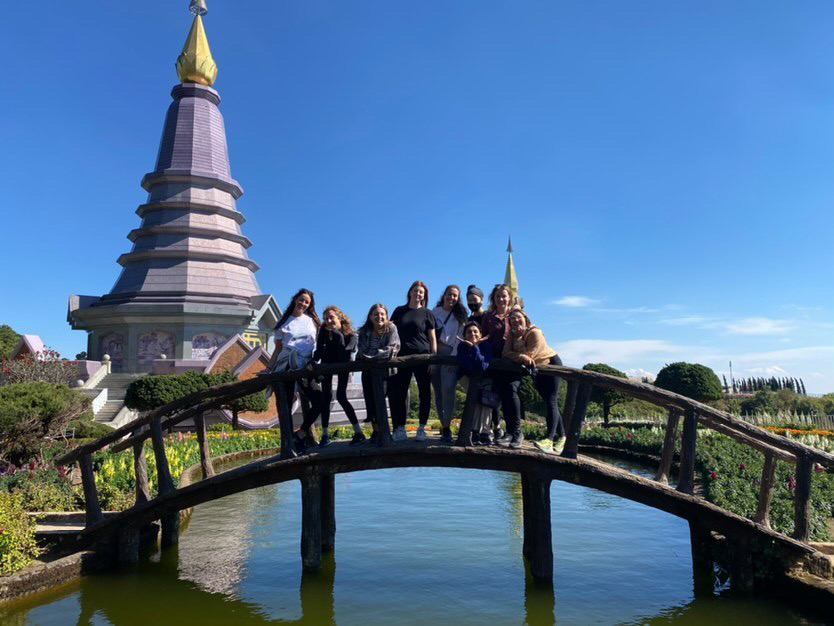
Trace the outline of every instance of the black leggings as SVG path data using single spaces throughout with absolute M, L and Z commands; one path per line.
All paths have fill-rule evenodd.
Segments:
M 533 383 L 543 400 L 546 412 L 547 432 L 545 438 L 550 439 L 565 436 L 565 432 L 562 418 L 558 405 L 558 395 L 561 382 L 560 378 L 545 374 L 536 374 L 533 378 Z M 519 394 L 519 388 L 524 375 L 514 372 L 500 372 L 495 378 L 502 400 L 502 406 L 508 432 L 513 435 L 521 431 L 521 404 Z M 557 356 L 550 358 L 549 365 L 562 365 L 561 359 Z
M 373 390 L 372 375 L 370 371 L 363 371 L 361 375 L 361 380 L 367 419 L 364 421 L 369 421 L 372 425 L 373 429 L 376 430 L 377 426 L 376 415 L 376 404 Z M 383 385 L 383 393 L 386 390 L 387 384 L 384 380 Z M 387 420 L 387 411 L 385 417 Z
M 422 426 L 427 424 L 431 406 L 431 378 L 429 374 L 427 364 L 410 368 L 399 368 L 397 373 L 391 379 L 389 385 L 389 399 L 394 429 L 405 425 L 408 412 L 408 393 L 412 375 L 416 378 L 419 395 L 419 422 Z
M 347 388 L 349 377 L 349 373 L 345 372 L 338 375 L 336 398 L 342 408 L 347 416 L 351 424 L 356 425 L 358 424 L 356 413 L 347 396 Z M 321 410 L 321 420 L 323 429 L 329 427 L 332 398 L 332 376 L 325 376 L 321 384 L 321 393 L 322 397 Z
M 297 387 L 291 382 L 285 383 L 285 388 L 289 402 L 292 403 L 292 396 L 294 388 L 297 388 L 301 405 L 303 418 L 301 429 L 305 431 L 309 432 L 310 428 L 322 413 L 323 399 L 321 390 L 314 389 L 308 385 L 306 380 L 303 386 L 300 380 Z

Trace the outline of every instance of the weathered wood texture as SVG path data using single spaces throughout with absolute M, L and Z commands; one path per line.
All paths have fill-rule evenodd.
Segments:
M 167 493 L 175 489 L 165 451 L 164 438 L 159 419 L 151 421 L 150 429 L 157 471 L 158 494 L 163 494 Z
M 325 552 L 332 552 L 335 548 L 336 523 L 335 508 L 335 476 L 332 474 L 321 474 L 321 500 L 322 550 Z
M 139 442 L 133 446 L 135 484 L 135 504 L 141 504 L 150 500 L 151 498 L 147 468 L 147 463 L 144 448 L 144 442 Z
M 321 570 L 322 556 L 322 486 L 320 474 L 314 471 L 308 471 L 300 478 L 301 486 L 302 515 L 301 546 L 302 567 L 305 572 L 315 572 Z
M 202 414 L 195 418 L 195 427 L 199 450 L 202 474 L 204 479 L 214 475 L 215 471 L 213 465 L 206 431 L 205 416 Z
M 117 560 L 119 564 L 126 565 L 132 565 L 138 563 L 139 559 L 140 539 L 140 533 L 139 528 L 132 525 L 125 525 L 118 530 L 117 537 Z
M 587 410 L 590 400 L 593 388 L 592 383 L 584 382 L 579 385 L 579 387 L 570 422 L 570 428 L 567 432 L 565 445 L 561 456 L 565 458 L 573 459 L 577 458 L 579 441 Z
M 536 580 L 552 580 L 553 570 L 551 511 L 550 489 L 551 479 L 529 474 L 526 480 L 527 488 L 523 490 L 523 498 L 526 494 L 525 503 L 523 507 L 525 518 L 524 525 L 526 553 L 530 562 L 531 573 Z
M 469 379 L 464 407 L 456 443 L 459 446 L 472 445 L 472 439 L 471 435 L 474 425 L 476 411 L 478 410 L 480 398 L 480 388 L 483 375 L 479 372 L 473 372 L 469 377 Z
M 379 439 L 379 445 L 382 447 L 389 447 L 393 445 L 393 441 L 388 418 L 388 408 L 386 403 L 385 382 L 385 378 L 389 369 L 385 368 L 372 371 L 371 378 L 372 386 L 372 401 L 374 405 L 376 417 L 376 427 Z
M 523 542 L 522 551 L 524 557 L 529 558 L 531 538 L 532 532 L 529 527 L 531 514 L 529 510 L 530 494 L 529 479 L 527 473 L 521 473 L 520 478 L 522 497 Z
M 667 420 L 660 464 L 655 480 L 667 485 L 674 458 L 677 431 L 679 420 L 679 414 L 675 409 L 670 409 Z
M 296 457 L 296 453 L 293 447 L 293 425 L 291 407 L 292 398 L 288 397 L 284 385 L 281 383 L 273 385 L 273 391 L 276 397 L 276 403 L 278 411 L 281 437 L 281 458 L 284 459 Z
M 795 509 L 795 525 L 793 537 L 799 541 L 806 542 L 809 540 L 810 532 L 810 507 L 811 485 L 814 463 L 812 459 L 806 455 L 800 455 L 797 460 L 795 483 L 794 501 Z
M 770 521 L 769 516 L 773 493 L 775 479 L 776 459 L 773 454 L 768 454 L 765 458 L 760 487 L 759 496 L 756 514 L 752 519 L 770 529 Z
M 81 457 L 79 462 L 82 476 L 82 484 L 85 501 L 85 523 L 88 528 L 100 522 L 103 518 L 96 487 L 91 455 L 88 454 Z
M 697 415 L 693 409 L 687 409 L 684 419 L 681 447 L 680 469 L 677 490 L 683 493 L 692 494 L 694 489 L 695 466 L 695 462 L 697 435 Z
M 175 415 L 165 421 L 165 426 L 170 427 L 197 414 L 280 382 L 294 380 L 304 377 L 371 370 L 385 370 L 389 367 L 407 368 L 425 364 L 444 365 L 457 365 L 454 357 L 431 355 L 413 355 L 395 358 L 387 362 L 362 361 L 318 366 L 310 370 L 284 372 L 259 376 L 248 380 L 225 384 L 195 393 L 159 408 L 101 438 L 95 442 L 81 446 L 56 459 L 56 464 L 71 464 L 82 456 L 98 450 L 121 439 L 137 427 L 169 415 Z M 811 448 L 737 419 L 731 415 L 685 397 L 650 385 L 586 370 L 580 370 L 561 366 L 545 365 L 538 368 L 540 374 L 560 376 L 569 382 L 589 383 L 593 385 L 622 392 L 629 396 L 645 400 L 668 409 L 674 408 L 682 412 L 692 408 L 699 414 L 702 423 L 713 428 L 723 428 L 722 432 L 732 437 L 742 435 L 792 455 L 807 454 L 816 462 L 834 468 L 834 455 Z M 520 371 L 518 365 L 502 359 L 496 359 L 490 365 L 490 369 Z
M 160 541 L 162 549 L 172 547 L 178 543 L 180 526 L 179 512 L 173 512 L 161 517 L 160 521 L 161 523 Z

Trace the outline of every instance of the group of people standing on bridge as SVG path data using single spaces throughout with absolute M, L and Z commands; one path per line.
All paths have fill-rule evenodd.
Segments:
M 363 324 L 357 331 L 346 314 L 336 306 L 327 306 L 319 319 L 312 290 L 301 289 L 294 295 L 275 328 L 275 347 L 269 370 L 273 372 L 308 368 L 314 364 L 335 364 L 358 360 L 387 361 L 396 356 L 437 354 L 456 357 L 457 365 L 417 365 L 389 369 L 384 386 L 390 409 L 394 441 L 406 441 L 406 422 L 412 376 L 416 381 L 418 396 L 418 424 L 415 439 L 424 442 L 434 388 L 435 407 L 441 424 L 440 440 L 452 444 L 451 424 L 456 410 L 456 388 L 459 381 L 467 389 L 471 379 L 479 381 L 478 400 L 473 431 L 463 435 L 475 445 L 496 445 L 520 448 L 523 440 L 521 425 L 523 407 L 519 391 L 524 376 L 529 374 L 545 405 L 547 436 L 534 444 L 541 450 L 561 453 L 566 436 L 558 404 L 560 378 L 538 372 L 538 366 L 563 364 L 554 350 L 549 347 L 541 330 L 532 324 L 520 300 L 508 284 L 495 285 L 485 303 L 484 292 L 472 284 L 466 289 L 464 305 L 460 287 L 448 284 L 434 308 L 429 308 L 429 290 L 427 284 L 417 280 L 408 288 L 406 302 L 390 312 L 383 303 L 372 304 Z M 294 446 L 301 451 L 330 444 L 329 424 L 332 399 L 332 375 L 283 383 L 288 399 L 298 391 L 302 406 L 303 422 L 294 435 Z M 356 413 L 347 395 L 349 373 L 337 374 L 336 397 L 353 428 L 352 446 L 366 441 Z M 373 428 L 371 443 L 378 439 L 374 391 L 370 371 L 364 371 L 361 378 L 367 417 Z M 499 356 L 522 365 L 525 371 L 489 368 L 490 362 Z M 315 441 L 310 429 L 320 417 L 323 431 L 319 442 Z M 499 409 L 507 429 L 501 430 Z

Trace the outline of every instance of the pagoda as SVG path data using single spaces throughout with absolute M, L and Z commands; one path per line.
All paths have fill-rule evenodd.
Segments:
M 147 201 L 136 209 L 142 224 L 127 235 L 134 247 L 117 259 L 123 270 L 109 293 L 100 297 L 72 295 L 69 300 L 68 320 L 72 328 L 88 331 L 88 359 L 99 360 L 108 354 L 114 371 L 129 372 L 151 371 L 154 360 L 164 358 L 189 362 L 210 360 L 215 350 L 237 334 L 251 345 L 270 349 L 270 334 L 281 312 L 271 295 L 262 294 L 254 274 L 259 268 L 246 253 L 252 242 L 240 232 L 244 219 L 235 204 L 244 192 L 238 182 L 232 178 L 219 93 L 212 88 L 218 71 L 210 50 L 202 20 L 207 11 L 205 0 L 191 0 L 192 26 L 176 65 L 180 83 L 173 88 L 154 170 L 143 177 L 140 185 L 148 192 Z

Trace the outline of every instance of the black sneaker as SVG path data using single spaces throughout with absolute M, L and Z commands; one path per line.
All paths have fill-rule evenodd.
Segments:
M 498 428 L 496 428 L 493 432 L 493 442 L 497 443 L 499 440 L 503 438 L 505 434 L 502 429 Z
M 321 448 L 329 446 L 332 442 L 331 438 L 330 438 L 329 434 L 323 434 L 320 441 L 318 445 Z
M 441 433 L 441 437 L 440 439 L 441 443 L 449 444 L 453 444 L 451 429 L 449 428 L 443 428 Z
M 361 444 L 367 440 L 364 434 L 360 432 L 361 433 L 355 433 L 350 441 L 350 445 L 357 445 Z M 373 440 L 373 434 L 372 436 L 372 442 Z
M 292 438 L 292 444 L 294 449 L 297 454 L 300 454 L 304 452 L 306 444 L 306 437 L 301 437 L 299 433 L 301 431 L 294 431 Z
M 484 446 L 490 446 L 493 442 L 489 432 L 484 432 L 479 434 L 479 440 L 480 444 Z
M 500 446 L 505 447 L 509 445 L 513 438 L 508 432 L 499 437 L 494 440 L 494 444 Z
M 370 437 L 369 442 L 370 444 L 379 445 L 380 443 L 380 437 L 378 431 L 373 431 Z
M 509 445 L 510 449 L 517 449 L 521 448 L 522 443 L 524 439 L 523 434 L 517 433 L 511 437 Z

